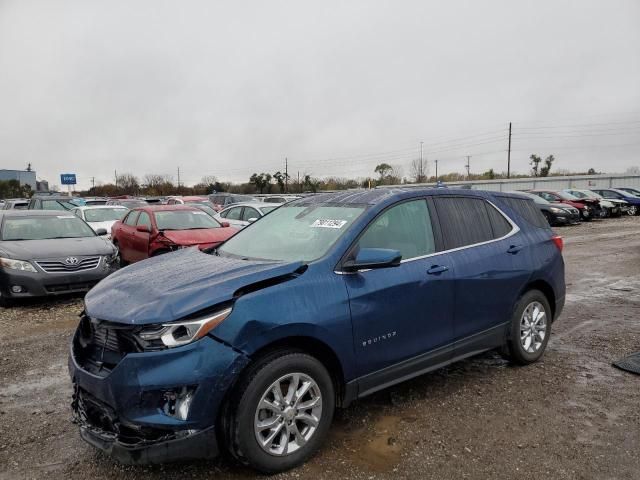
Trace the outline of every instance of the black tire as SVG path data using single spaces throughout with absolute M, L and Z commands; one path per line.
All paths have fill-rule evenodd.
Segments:
M 554 226 L 554 221 L 553 221 L 551 216 L 548 212 L 544 211 L 542 212 L 547 221 L 550 226 Z
M 551 335 L 552 313 L 548 300 L 544 294 L 538 290 L 529 290 L 519 299 L 516 305 L 509 328 L 507 341 L 505 347 L 501 350 L 506 357 L 515 363 L 522 365 L 527 365 L 538 361 L 543 355 Z M 530 305 L 536 302 L 544 308 L 546 319 L 546 329 L 544 338 L 539 347 L 533 352 L 526 351 L 521 340 L 521 324 L 524 311 Z
M 7 297 L 3 294 L 0 291 L 0 308 L 9 308 L 13 306 L 13 301 L 12 299 Z
M 291 351 L 279 351 L 258 360 L 245 372 L 227 401 L 221 417 L 225 446 L 233 456 L 241 462 L 265 474 L 270 474 L 285 471 L 300 465 L 316 453 L 324 441 L 330 427 L 335 407 L 335 389 L 330 375 L 324 366 L 315 358 L 304 353 Z M 294 373 L 300 373 L 308 376 L 315 382 L 321 393 L 322 410 L 317 427 L 302 447 L 292 453 L 280 456 L 268 453 L 258 442 L 254 428 L 259 401 L 272 384 L 283 377 Z

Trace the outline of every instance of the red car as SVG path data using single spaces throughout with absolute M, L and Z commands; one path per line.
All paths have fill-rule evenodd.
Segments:
M 118 247 L 121 265 L 136 262 L 157 255 L 169 252 L 183 247 L 196 246 L 201 249 L 215 247 L 236 233 L 237 229 L 230 227 L 227 222 L 219 222 L 203 211 L 194 207 L 183 205 L 152 205 L 133 209 L 121 220 L 116 222 L 112 227 L 112 241 Z
M 531 190 L 528 192 L 538 196 L 552 203 L 564 203 L 572 206 L 578 209 L 582 220 L 588 221 L 595 217 L 601 216 L 601 207 L 598 200 L 592 199 L 584 199 L 576 197 L 566 192 L 539 190 Z

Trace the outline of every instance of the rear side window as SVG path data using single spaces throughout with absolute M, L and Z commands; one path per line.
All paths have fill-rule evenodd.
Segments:
M 453 249 L 485 242 L 504 236 L 511 230 L 511 226 L 498 211 L 481 198 L 447 197 L 433 197 L 438 215 L 445 249 Z
M 380 248 L 398 250 L 401 254 L 403 259 L 408 259 L 430 254 L 435 252 L 435 243 L 428 209 L 425 200 L 419 200 L 401 203 L 388 209 L 374 220 L 369 226 L 358 242 L 359 248 Z
M 498 211 L 494 206 L 487 202 L 484 202 L 486 208 L 488 213 L 493 233 L 493 238 L 495 239 L 503 237 L 509 233 L 513 228 L 509 221 L 505 218 L 503 214 Z
M 546 229 L 550 228 L 546 219 L 540 210 L 540 209 L 532 200 L 526 199 L 507 197 L 500 197 L 500 200 L 507 205 L 525 220 L 532 225 L 537 227 Z
M 138 225 L 145 225 L 150 228 L 151 228 L 151 221 L 149 215 L 145 212 L 141 212 L 138 219 L 137 224 Z

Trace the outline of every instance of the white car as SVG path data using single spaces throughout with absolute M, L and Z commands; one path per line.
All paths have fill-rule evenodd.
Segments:
M 123 218 L 129 210 L 129 209 L 123 206 L 113 205 L 91 205 L 74 208 L 72 211 L 74 214 L 83 220 L 96 232 L 100 229 L 104 229 L 109 233 L 104 237 L 110 241 L 111 235 L 111 226 L 117 221 Z
M 628 202 L 623 200 L 611 199 L 606 199 L 600 195 L 590 190 L 582 189 L 566 189 L 563 191 L 582 199 L 586 198 L 599 200 L 600 205 L 602 208 L 603 216 L 610 217 L 615 216 L 619 216 L 628 210 Z
M 218 212 L 214 217 L 220 222 L 224 221 L 228 222 L 231 226 L 241 229 L 262 217 L 271 211 L 281 206 L 281 203 L 248 202 L 234 204 Z

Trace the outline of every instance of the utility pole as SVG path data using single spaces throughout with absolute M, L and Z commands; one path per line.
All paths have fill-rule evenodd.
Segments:
M 467 174 L 467 180 L 469 180 L 470 172 L 470 160 L 471 156 L 469 155 L 466 156 L 467 160 L 466 166 Z
M 178 190 L 180 187 L 180 169 L 178 165 L 177 170 L 177 184 Z
M 422 140 L 420 143 L 420 162 L 418 174 L 419 178 L 418 181 L 423 183 L 424 179 L 424 171 L 423 148 L 424 143 Z
M 438 159 L 434 160 L 435 166 L 435 176 L 436 184 L 438 181 Z
M 114 170 L 115 186 L 116 188 L 117 186 L 118 180 L 117 176 L 117 172 L 118 171 Z
M 507 178 L 510 178 L 510 166 L 511 146 L 511 140 L 512 128 L 512 124 L 510 121 L 509 126 L 508 146 L 508 163 L 507 174 Z
M 285 193 L 289 192 L 288 191 L 288 160 L 286 156 L 285 158 Z
M 300 192 L 298 193 L 302 193 L 302 185 L 300 183 L 300 173 L 298 169 L 297 174 L 297 181 Z
M 91 177 L 92 187 L 92 191 L 96 190 L 95 189 L 95 177 Z

